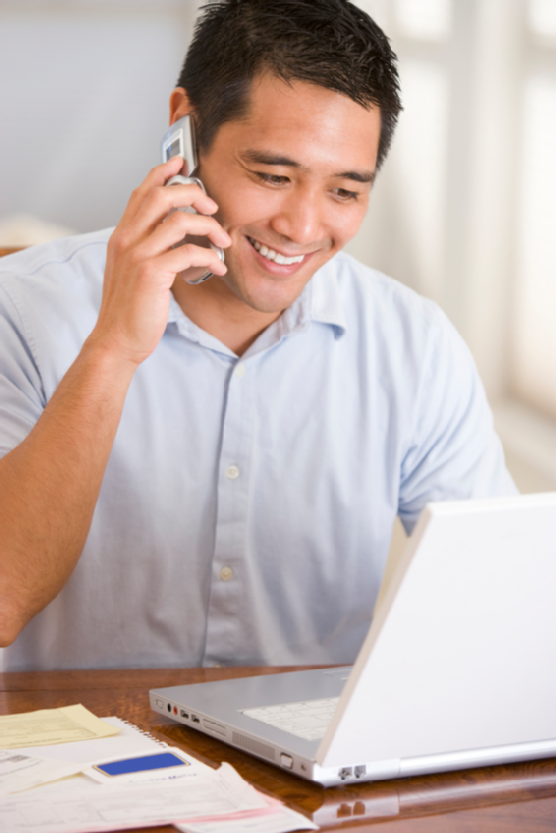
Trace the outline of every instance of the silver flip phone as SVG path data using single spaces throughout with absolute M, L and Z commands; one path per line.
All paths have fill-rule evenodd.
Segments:
M 168 180 L 167 185 L 196 183 L 206 193 L 203 183 L 194 175 L 198 162 L 197 152 L 193 120 L 189 116 L 185 116 L 173 124 L 164 136 L 161 143 L 161 152 L 163 164 L 178 154 L 184 161 L 184 170 L 186 175 L 177 175 Z M 192 267 L 181 274 L 189 284 L 198 284 L 212 277 L 213 273 L 204 267 Z M 222 262 L 224 262 L 224 252 L 222 248 L 215 246 L 207 237 L 187 235 L 178 246 L 188 242 L 204 247 L 210 246 L 218 255 Z M 191 207 L 172 209 L 171 213 L 178 210 L 188 213 L 198 213 Z

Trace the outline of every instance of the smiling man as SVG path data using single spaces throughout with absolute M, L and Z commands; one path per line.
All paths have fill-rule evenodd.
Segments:
M 206 5 L 170 104 L 170 123 L 188 115 L 194 120 L 199 143 L 198 175 L 208 192 L 193 183 L 163 187 L 183 166 L 178 157 L 152 170 L 133 194 L 117 228 L 34 248 L 3 261 L 0 276 L 0 635 L 7 669 L 327 663 L 353 662 L 371 621 L 396 513 L 410 532 L 426 502 L 514 492 L 476 370 L 465 346 L 436 306 L 342 253 L 364 218 L 375 174 L 385 158 L 400 107 L 394 58 L 383 32 L 347 0 L 224 0 Z M 186 234 L 205 237 L 225 250 L 225 264 L 211 248 L 182 243 Z M 183 280 L 192 266 L 209 268 L 215 276 L 196 286 Z
M 380 111 L 376 105 L 365 108 L 344 95 L 306 82 L 281 79 L 269 71 L 260 73 L 251 84 L 248 109 L 243 118 L 222 124 L 197 172 L 220 207 L 216 217 L 220 219 L 233 241 L 226 254 L 227 272 L 222 281 L 211 281 L 196 287 L 178 279 L 173 286 L 174 297 L 199 326 L 218 337 L 239 355 L 299 296 L 309 279 L 355 235 L 366 211 L 376 165 L 381 128 Z M 193 108 L 184 89 L 176 89 L 171 98 L 171 122 L 191 112 Z

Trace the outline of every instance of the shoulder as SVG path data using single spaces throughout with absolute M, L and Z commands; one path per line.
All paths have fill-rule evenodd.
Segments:
M 422 363 L 425 358 L 434 362 L 444 351 L 460 353 L 462 358 L 469 357 L 467 347 L 445 314 L 437 304 L 377 270 L 364 265 L 349 255 L 342 252 L 326 265 L 322 271 L 325 282 L 336 286 L 345 321 L 346 334 L 349 340 L 357 343 L 358 349 L 375 349 L 380 351 L 384 361 L 396 360 Z
M 32 247 L 0 259 L 0 298 L 8 299 L 24 320 L 31 324 L 36 317 L 49 320 L 51 325 L 64 321 L 68 315 L 75 320 L 81 315 L 97 314 L 101 297 L 106 255 L 106 248 L 112 229 L 60 239 L 53 242 Z
M 59 239 L 45 244 L 37 245 L 0 259 L 0 284 L 4 286 L 16 279 L 23 284 L 32 284 L 40 281 L 43 287 L 67 284 L 81 280 L 92 282 L 102 280 L 106 258 L 106 246 L 113 229 L 107 229 L 101 231 Z
M 4 323 L 3 328 L 16 333 L 33 357 L 41 372 L 51 376 L 53 387 L 78 353 L 83 343 L 95 325 L 101 301 L 106 255 L 106 247 L 112 228 L 98 232 L 65 238 L 27 249 L 0 259 L 0 318 Z
M 398 281 L 373 268 L 364 265 L 351 256 L 342 252 L 331 261 L 347 312 L 360 310 L 363 315 L 382 319 L 385 312 L 389 318 L 404 317 L 408 316 L 417 321 L 425 328 L 436 325 L 444 316 L 437 304 L 421 295 Z

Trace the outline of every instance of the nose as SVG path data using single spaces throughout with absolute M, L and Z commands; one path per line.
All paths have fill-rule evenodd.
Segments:
M 280 204 L 279 210 L 275 216 L 272 223 L 273 229 L 282 236 L 300 246 L 307 246 L 313 243 L 322 241 L 324 236 L 324 207 L 322 203 L 322 196 L 313 189 L 308 187 L 301 189 L 293 189 L 285 194 Z

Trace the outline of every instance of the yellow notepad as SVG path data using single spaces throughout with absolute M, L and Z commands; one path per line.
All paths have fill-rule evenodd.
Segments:
M 57 709 L 48 709 L 14 715 L 0 716 L 0 749 L 10 749 L 24 747 L 32 747 L 107 737 L 117 734 L 120 729 L 105 722 L 95 716 L 82 705 L 78 704 Z

